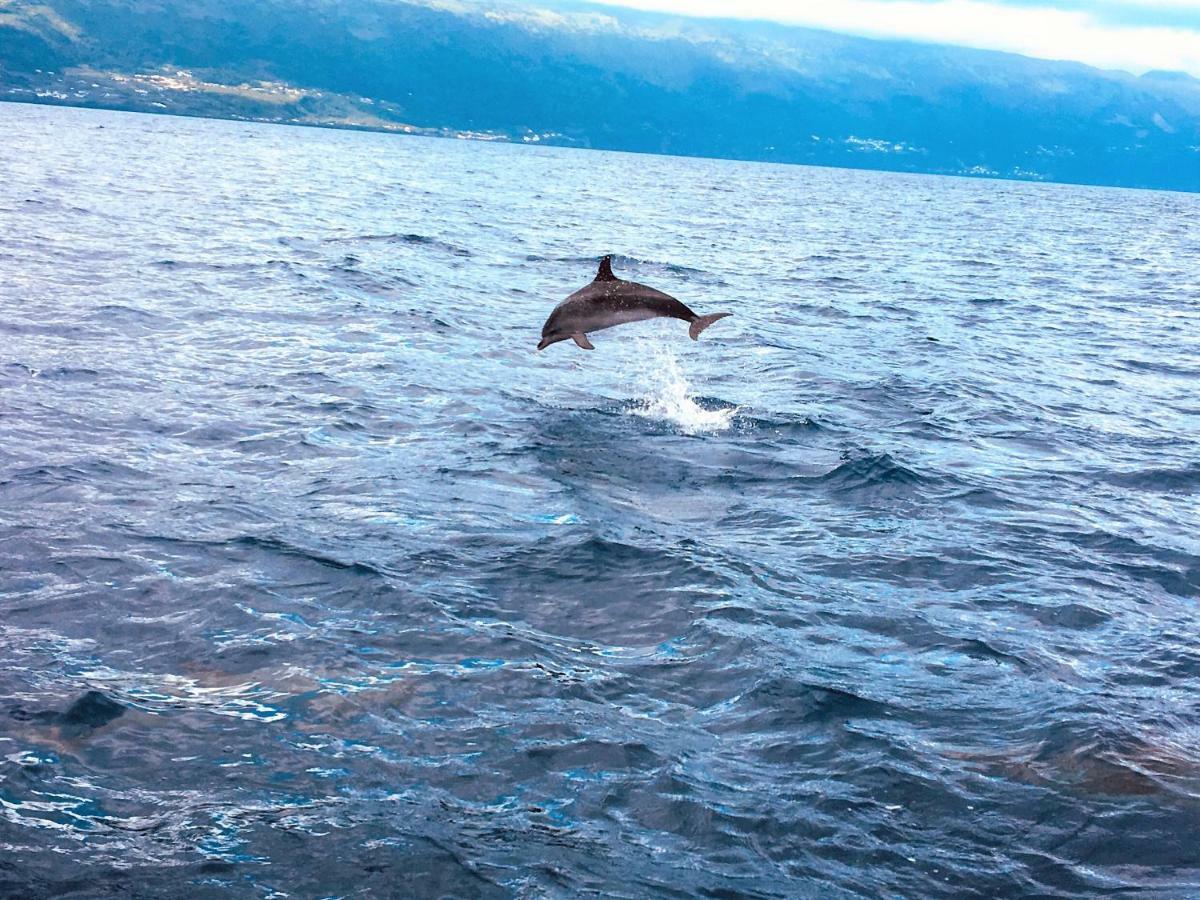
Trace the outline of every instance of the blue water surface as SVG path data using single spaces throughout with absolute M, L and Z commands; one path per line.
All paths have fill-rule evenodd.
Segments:
M 1197 196 L 640 156 L 0 104 L 0 896 L 904 897 L 1194 895 L 1200 892 L 1200 200 Z M 693 344 L 678 320 L 596 332 L 591 354 L 566 343 L 533 353 L 548 310 L 591 277 L 606 252 L 620 275 L 671 292 L 702 313 L 732 311 Z

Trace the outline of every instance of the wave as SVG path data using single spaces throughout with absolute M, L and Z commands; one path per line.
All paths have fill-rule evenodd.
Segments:
M 202 260 L 182 260 L 170 258 L 164 258 L 152 262 L 154 266 L 170 270 L 192 270 L 202 272 L 245 272 L 254 271 L 261 268 L 261 264 L 254 262 L 213 262 Z M 270 260 L 267 264 L 277 263 L 277 260 Z
M 1006 750 L 978 752 L 951 752 L 947 755 L 1014 781 L 1052 787 L 1072 793 L 1114 796 L 1143 796 L 1173 794 L 1194 799 L 1200 795 L 1200 760 L 1192 748 L 1168 732 L 1148 736 L 1138 735 L 1117 727 L 1096 725 L 1090 722 L 1068 721 L 1036 730 L 1029 740 Z
M 1172 375 L 1187 378 L 1200 378 L 1200 369 L 1170 364 L 1159 360 L 1123 359 L 1116 361 L 1116 365 L 1127 370 Z
M 779 438 L 793 437 L 803 434 L 813 434 L 826 431 L 828 427 L 810 416 L 767 416 L 745 415 L 740 413 L 734 417 L 734 426 L 740 430 L 751 430 L 771 432 L 771 436 Z
M 861 452 L 852 454 L 847 452 L 845 461 L 828 473 L 806 480 L 830 486 L 835 492 L 849 494 L 877 491 L 888 488 L 905 488 L 936 483 L 939 479 L 918 472 L 899 463 L 888 453 Z
M 417 282 L 393 272 L 383 273 L 359 267 L 360 258 L 348 255 L 328 267 L 332 279 L 342 288 L 360 292 L 374 297 L 389 298 L 398 298 L 406 295 L 409 289 L 419 286 Z
M 668 261 L 653 260 L 619 254 L 615 254 L 613 258 L 615 264 L 638 270 L 661 271 L 679 275 L 705 275 L 709 276 L 713 274 L 706 270 Z
M 148 477 L 148 472 L 105 459 L 96 458 L 64 464 L 47 464 L 19 469 L 6 473 L 8 478 L 0 482 L 0 486 L 22 482 L 67 484 L 72 483 L 143 483 Z
M 320 552 L 302 547 L 277 538 L 244 535 L 234 539 L 228 544 L 265 551 L 269 554 L 296 557 L 326 567 L 363 575 L 385 577 L 385 573 L 379 568 L 365 562 L 355 561 L 348 562 Z
M 119 529 L 129 536 L 154 544 L 171 546 L 179 548 L 199 548 L 208 553 L 223 551 L 231 552 L 248 551 L 260 554 L 266 558 L 277 557 L 302 563 L 314 563 L 322 568 L 379 579 L 386 579 L 389 575 L 383 568 L 367 562 L 343 560 L 324 552 L 307 548 L 277 537 L 243 534 L 225 538 L 180 537 L 161 533 L 151 533 L 134 527 L 123 527 Z M 298 574 L 293 567 L 292 574 Z
M 1124 472 L 1102 472 L 1098 477 L 1111 484 L 1152 492 L 1189 494 L 1200 491 L 1200 462 L 1178 468 L 1154 468 Z
M 95 313 L 110 316 L 120 316 L 134 319 L 161 320 L 163 317 L 155 313 L 142 309 L 122 304 L 109 303 L 95 307 Z
M 696 276 L 722 284 L 726 283 L 713 273 L 707 270 L 668 261 L 648 259 L 621 254 L 611 254 L 614 268 L 638 272 L 665 273 L 686 276 Z M 556 262 L 594 268 L 599 262 L 600 256 L 585 256 L 579 255 L 550 257 L 538 254 L 528 254 L 525 258 L 525 262 Z
M 376 243 L 405 244 L 428 247 L 441 250 L 456 256 L 467 257 L 472 255 L 471 251 L 458 245 L 430 236 L 417 233 L 386 233 L 382 234 L 368 234 L 329 238 L 326 242 L 333 243 Z
M 1158 546 L 1104 530 L 1080 531 L 1072 528 L 1060 529 L 1042 527 L 1029 530 L 1042 532 L 1085 552 L 1078 558 L 1071 558 L 1068 563 L 1073 568 L 1093 571 L 1096 563 L 1092 556 L 1101 558 L 1105 571 L 1119 573 L 1142 582 L 1155 585 L 1168 594 L 1187 599 L 1194 599 L 1200 592 L 1200 556 L 1174 549 Z
M 1087 604 L 1070 602 L 1041 605 L 1020 602 L 1019 609 L 1023 614 L 1046 626 L 1074 630 L 1086 630 L 1096 628 L 1110 621 L 1113 617 L 1105 612 Z
M 45 369 L 38 369 L 20 362 L 6 363 L 1 373 L 6 377 L 15 378 L 21 377 L 63 381 L 92 381 L 102 374 L 97 370 L 85 367 L 58 366 Z
M 7 378 L 29 378 L 36 377 L 38 370 L 26 364 L 18 362 L 9 362 L 4 365 L 3 369 L 0 369 L 0 374 Z
M 839 288 L 846 286 L 857 286 L 859 283 L 854 279 L 843 276 L 835 275 L 818 276 L 813 283 L 821 287 Z
M 850 502 L 870 504 L 877 501 L 907 498 L 931 500 L 957 499 L 961 494 L 953 494 L 948 497 L 932 489 L 949 485 L 959 489 L 959 482 L 944 476 L 922 473 L 899 463 L 890 454 L 859 451 L 843 451 L 841 464 L 823 472 L 811 464 L 777 462 L 766 465 L 751 462 L 736 469 L 722 468 L 714 480 L 741 491 L 767 486 L 775 493 L 790 491 L 819 491 Z
M 714 731 L 752 734 L 793 733 L 797 724 L 843 728 L 847 719 L 880 718 L 893 714 L 889 704 L 865 697 L 845 687 L 809 683 L 788 677 L 766 678 L 732 701 L 724 701 L 729 710 L 720 716 L 719 723 L 709 727 Z

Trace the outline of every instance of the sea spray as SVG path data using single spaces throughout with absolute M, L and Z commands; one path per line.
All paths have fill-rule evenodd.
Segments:
M 632 372 L 641 396 L 630 410 L 633 414 L 672 423 L 684 433 L 691 435 L 707 432 L 720 432 L 729 428 L 738 410 L 736 406 L 709 409 L 699 404 L 674 352 L 664 343 L 643 339 L 637 342 L 636 351 L 637 366 Z

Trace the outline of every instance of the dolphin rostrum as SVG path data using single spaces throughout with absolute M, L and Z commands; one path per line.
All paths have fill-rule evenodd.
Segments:
M 605 256 L 600 263 L 599 270 L 593 282 L 562 301 L 551 313 L 543 327 L 541 340 L 537 347 L 539 351 L 554 343 L 571 339 L 583 350 L 595 349 L 587 338 L 587 333 L 627 323 L 661 317 L 677 318 L 690 323 L 689 336 L 696 341 L 701 332 L 714 322 L 732 313 L 718 313 L 700 316 L 677 299 L 650 287 L 616 278 L 611 269 L 611 256 Z

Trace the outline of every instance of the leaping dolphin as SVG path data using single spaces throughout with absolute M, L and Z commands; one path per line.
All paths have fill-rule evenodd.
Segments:
M 700 316 L 676 298 L 650 287 L 616 278 L 611 269 L 611 256 L 605 256 L 600 263 L 598 272 L 593 282 L 566 298 L 551 313 L 543 327 L 541 340 L 537 347 L 539 351 L 552 344 L 572 338 L 581 349 L 594 350 L 586 334 L 617 325 L 659 317 L 673 317 L 690 323 L 689 336 L 696 341 L 701 332 L 714 322 L 732 313 L 720 313 Z

